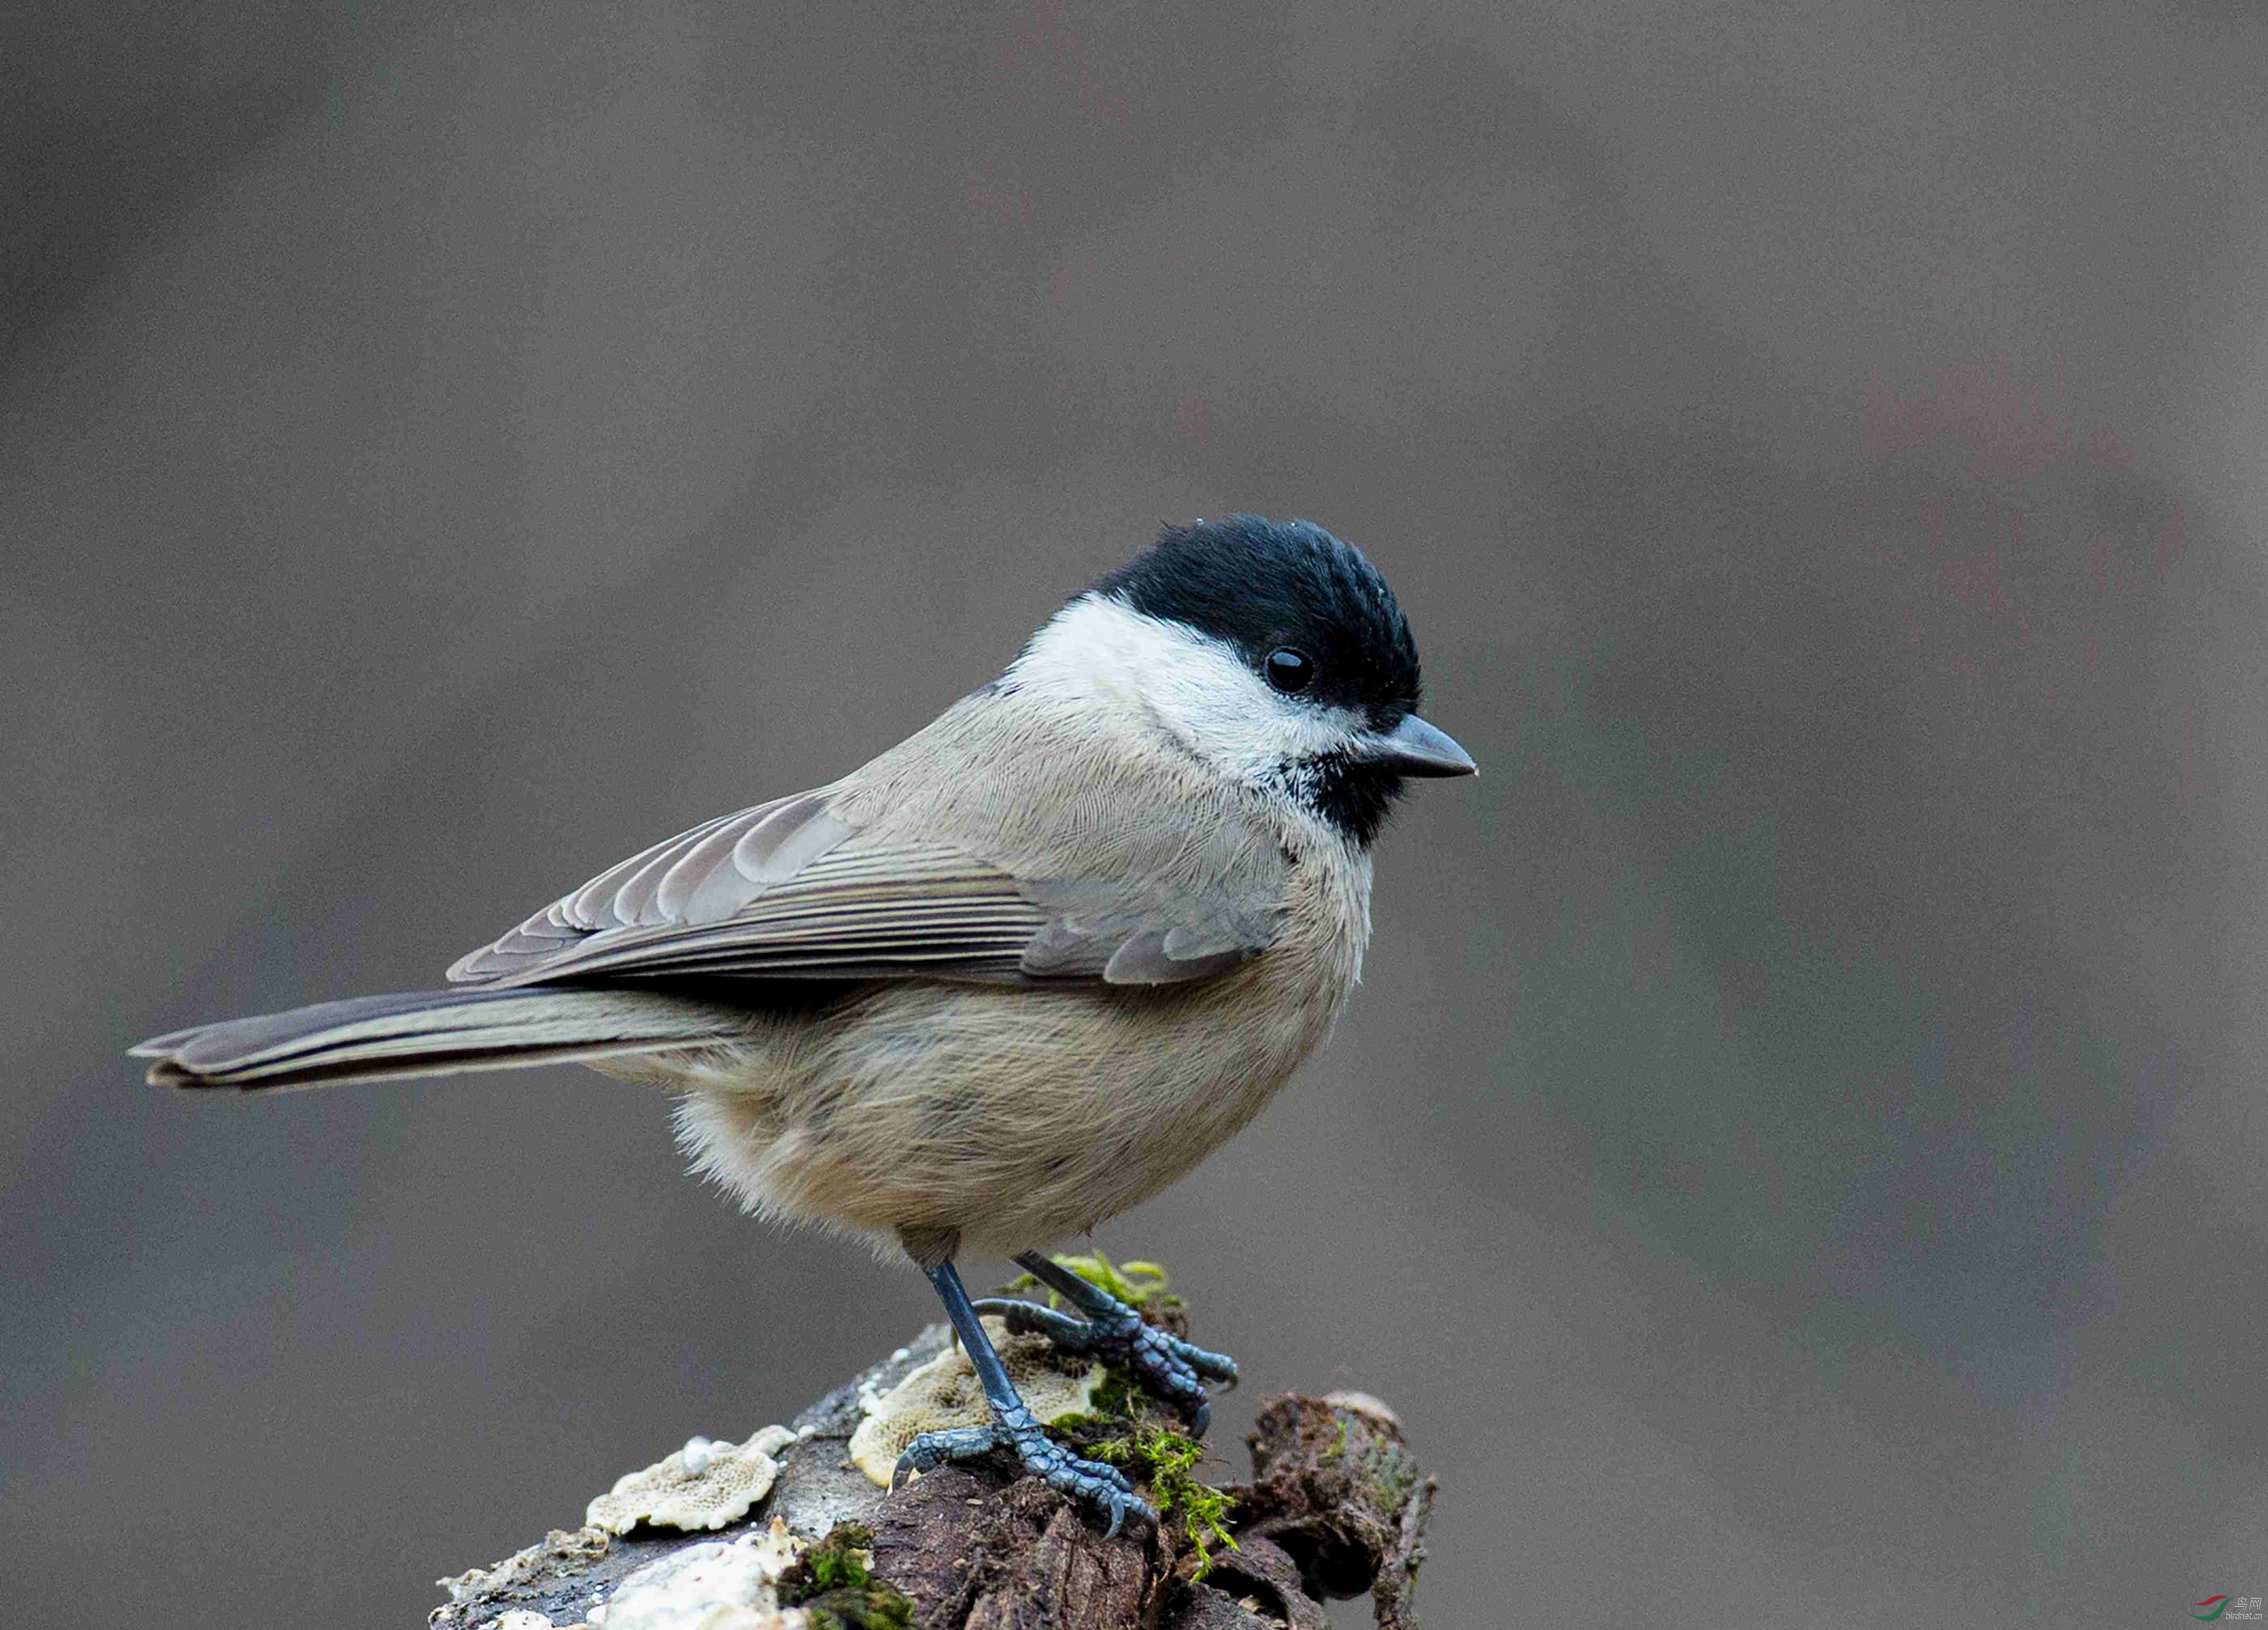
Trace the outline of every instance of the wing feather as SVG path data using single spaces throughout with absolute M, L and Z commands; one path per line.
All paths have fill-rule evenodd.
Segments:
M 745 809 L 696 827 L 608 869 L 451 968 L 451 980 L 504 985 L 695 977 L 803 978 L 941 977 L 1006 983 L 1079 981 L 1151 985 L 1208 977 L 1261 953 L 1274 938 L 1280 878 L 1235 897 L 1201 890 L 1136 887 L 1116 880 L 1024 880 L 950 845 L 865 840 L 814 792 Z

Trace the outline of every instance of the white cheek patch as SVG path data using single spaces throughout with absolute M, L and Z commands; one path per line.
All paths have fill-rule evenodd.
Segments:
M 1227 645 L 1182 624 L 1145 616 L 1114 597 L 1089 594 L 1070 603 L 1038 633 L 1008 672 L 1016 683 L 1039 695 L 1143 710 L 1196 754 L 1227 774 L 1253 784 L 1280 782 L 1285 766 L 1351 747 L 1360 724 L 1345 710 L 1317 707 L 1277 692 Z

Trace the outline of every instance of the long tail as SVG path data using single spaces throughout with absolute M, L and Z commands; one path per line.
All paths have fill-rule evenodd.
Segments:
M 151 1038 L 129 1050 L 132 1056 L 153 1060 L 147 1073 L 151 1083 L 194 1088 L 278 1089 L 536 1065 L 688 1047 L 747 1034 L 749 1010 L 680 996 L 630 991 L 519 988 L 398 993 L 355 999 L 196 1027 Z

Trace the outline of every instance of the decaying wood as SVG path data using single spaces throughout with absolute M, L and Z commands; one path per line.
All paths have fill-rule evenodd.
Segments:
M 848 1461 L 847 1444 L 871 1398 L 944 1350 L 950 1337 L 941 1324 L 803 1412 L 771 1492 L 740 1522 L 710 1533 L 643 1528 L 612 1538 L 596 1529 L 556 1532 L 503 1564 L 450 1581 L 453 1599 L 431 1615 L 432 1630 L 531 1630 L 581 1626 L 637 1571 L 695 1545 L 731 1540 L 778 1521 L 799 1538 L 817 1542 L 844 1522 L 871 1529 L 873 1577 L 911 1598 L 913 1624 L 931 1630 L 1327 1630 L 1322 1599 L 1372 1594 L 1381 1630 L 1412 1630 L 1411 1597 L 1435 1485 L 1419 1468 L 1390 1409 L 1364 1394 L 1289 1395 L 1270 1402 L 1248 1438 L 1253 1479 L 1231 1487 L 1233 1550 L 1214 1544 L 1209 1568 L 1171 1513 L 1157 1528 L 1139 1523 L 1106 1541 L 1101 1523 L 1004 1457 L 938 1470 L 885 1494 Z

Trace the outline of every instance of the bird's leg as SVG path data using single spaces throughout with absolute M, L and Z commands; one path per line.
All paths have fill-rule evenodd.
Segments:
M 1104 1464 L 1079 1459 L 1049 1437 L 1021 1400 L 988 1337 L 951 1260 L 923 1269 L 935 1287 L 983 1389 L 993 1419 L 991 1425 L 927 1433 L 917 1438 L 901 1456 L 895 1471 L 925 1471 L 947 1462 L 980 1457 L 1001 1447 L 1012 1449 L 1028 1471 L 1072 1498 L 1091 1502 L 1108 1515 L 1108 1538 L 1115 1536 L 1129 1516 L 1155 1523 L 1155 1514 L 1116 1469 Z
M 1197 1436 L 1204 1433 L 1211 1416 L 1203 1379 L 1234 1383 L 1238 1372 L 1232 1358 L 1201 1348 L 1146 1324 L 1136 1309 L 1039 1252 L 1024 1252 L 1013 1258 L 1021 1267 L 1087 1315 L 1084 1319 L 1072 1318 L 1041 1304 L 1012 1299 L 991 1299 L 975 1304 L 977 1310 L 1004 1316 L 1012 1331 L 1044 1333 L 1066 1352 L 1096 1354 L 1130 1371 L 1150 1392 L 1174 1406 Z

